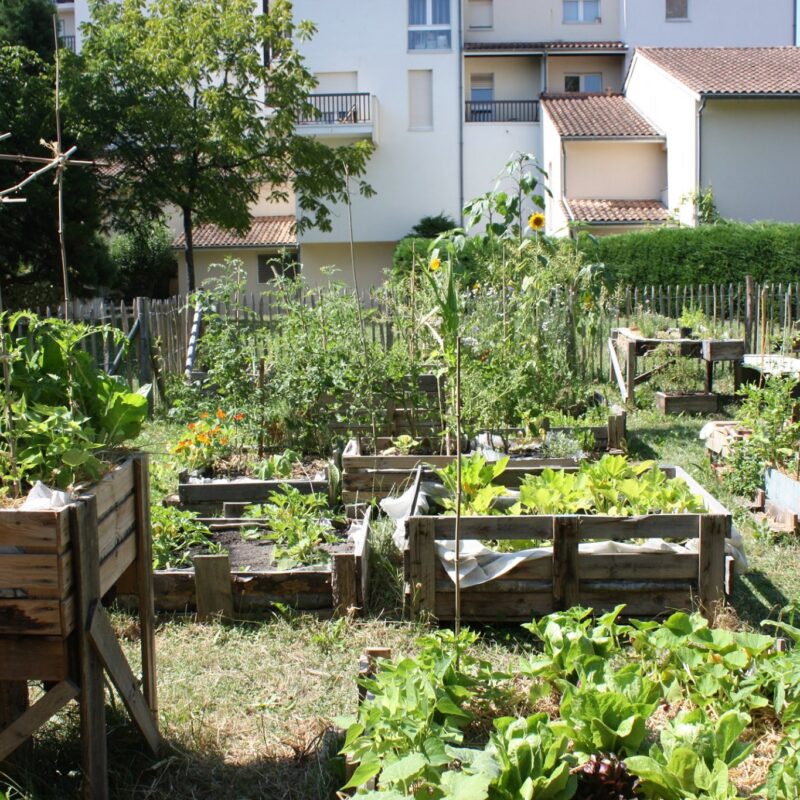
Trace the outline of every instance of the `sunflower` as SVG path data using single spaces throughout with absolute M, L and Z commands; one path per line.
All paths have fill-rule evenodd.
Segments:
M 441 268 L 441 260 L 437 257 L 435 257 L 430 260 L 430 267 L 431 271 L 435 272 Z
M 529 217 L 528 222 L 529 227 L 533 230 L 538 231 L 543 229 L 545 224 L 545 217 L 543 213 L 539 212 L 535 212 Z

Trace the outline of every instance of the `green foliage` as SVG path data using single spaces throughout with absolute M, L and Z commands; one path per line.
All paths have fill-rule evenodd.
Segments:
M 105 145 L 123 167 L 115 179 L 118 188 L 113 212 L 124 228 L 132 217 L 158 217 L 164 204 L 180 208 L 185 229 L 192 230 L 195 222 L 212 222 L 230 230 L 243 231 L 250 225 L 249 207 L 257 198 L 260 186 L 272 186 L 271 199 L 286 199 L 286 186 L 291 186 L 299 199 L 300 229 L 313 225 L 323 230 L 330 230 L 330 203 L 347 201 L 346 173 L 352 186 L 368 194 L 372 189 L 359 180 L 372 149 L 368 142 L 333 149 L 296 131 L 296 119 L 316 113 L 308 98 L 315 86 L 314 76 L 305 66 L 295 43 L 313 35 L 313 24 L 294 21 L 289 0 L 271 2 L 267 13 L 254 14 L 251 0 L 125 0 L 119 3 L 95 0 L 90 4 L 91 23 L 85 27 L 82 53 L 65 79 L 68 108 L 80 119 L 82 136 Z M 195 289 L 192 251 L 188 249 L 189 289 Z
M 767 800 L 793 800 L 800 795 L 800 727 L 795 725 L 789 728 L 781 742 L 774 760 L 771 764 L 764 789 Z
M 169 296 L 170 281 L 177 273 L 177 264 L 172 248 L 172 234 L 165 225 L 152 221 L 128 232 L 119 233 L 112 238 L 110 246 L 110 255 L 115 271 L 114 288 L 127 298 L 138 297 L 163 298 Z
M 137 436 L 148 413 L 147 386 L 135 394 L 130 392 L 123 378 L 110 376 L 96 368 L 92 355 L 81 347 L 84 341 L 95 335 L 114 336 L 119 345 L 122 334 L 108 328 L 69 323 L 54 319 L 44 320 L 27 313 L 0 316 L 10 358 L 10 395 L 12 422 L 9 430 L 5 414 L 0 419 L 0 433 L 5 445 L 2 460 L 2 471 L 7 481 L 20 480 L 26 483 L 41 480 L 64 487 L 79 479 L 95 479 L 99 476 L 101 450 L 115 447 Z M 11 442 L 16 448 L 16 464 L 11 464 Z
M 695 228 L 659 228 L 649 231 L 599 237 L 581 236 L 579 247 L 588 257 L 606 265 L 611 279 L 617 282 L 637 285 L 718 283 L 743 282 L 746 275 L 752 275 L 756 281 L 791 281 L 797 279 L 800 260 L 800 225 L 785 223 L 757 223 L 751 224 L 726 222 Z
M 281 453 L 277 453 L 255 464 L 252 469 L 253 476 L 261 480 L 271 480 L 277 478 L 286 478 L 291 477 L 293 470 L 295 464 L 301 461 L 301 456 L 297 452 L 287 449 Z
M 332 522 L 341 520 L 328 514 L 328 501 L 324 495 L 311 493 L 307 495 L 291 485 L 282 485 L 280 491 L 270 492 L 269 503 L 246 506 L 243 517 L 261 520 L 267 524 L 267 529 L 250 529 L 242 534 L 247 539 L 262 539 L 274 542 L 274 559 L 279 569 L 291 569 L 295 567 L 324 563 L 329 560 L 328 552 L 320 548 L 321 544 L 337 542 L 338 538 L 332 528 Z
M 51 0 L 4 0 L 0 4 L 0 46 L 10 45 L 23 47 L 34 52 L 45 61 L 52 61 L 54 54 L 53 5 Z
M 423 216 L 420 220 L 411 230 L 410 236 L 425 239 L 432 239 L 443 233 L 458 227 L 456 221 L 451 217 L 442 213 L 437 215 Z
M 193 556 L 201 554 L 217 554 L 223 552 L 222 546 L 211 540 L 212 533 L 206 525 L 198 521 L 196 512 L 183 511 L 171 506 L 155 505 L 151 507 L 151 518 L 153 561 L 153 569 L 172 569 L 191 566 Z
M 461 514 L 470 516 L 500 513 L 494 506 L 494 499 L 506 493 L 506 489 L 491 482 L 504 472 L 509 460 L 507 456 L 490 465 L 481 453 L 476 452 L 468 456 L 461 456 Z M 446 512 L 455 514 L 456 510 L 458 483 L 458 463 L 454 460 L 446 467 L 434 470 L 451 496 L 441 500 Z
M 29 183 L 20 194 L 26 203 L 0 205 L 0 276 L 3 286 L 3 300 L 6 308 L 31 308 L 63 298 L 60 251 L 57 221 L 57 193 L 50 174 Z M 53 158 L 49 143 L 56 139 L 52 66 L 24 47 L 0 46 L 0 131 L 12 134 L 2 142 L 2 152 L 44 158 Z M 100 234 L 104 226 L 104 206 L 97 170 L 76 166 L 64 172 L 64 232 L 70 287 L 73 296 L 89 293 L 86 288 L 109 284 L 111 269 L 105 241 Z M 19 183 L 30 174 L 30 163 L 3 161 L 0 165 L 0 187 L 6 189 Z M 64 151 L 78 143 L 74 118 L 66 111 L 62 117 Z M 0 5 L 9 16 L 24 12 L 24 3 L 16 0 Z M 52 4 L 43 0 L 43 5 L 48 5 L 49 39 L 52 51 Z M 79 159 L 89 155 L 80 141 Z M 37 36 L 34 25 L 30 35 Z

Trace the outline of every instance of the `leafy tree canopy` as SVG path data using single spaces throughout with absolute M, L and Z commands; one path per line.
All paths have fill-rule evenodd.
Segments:
M 61 297 L 61 271 L 57 224 L 57 196 L 51 172 L 28 184 L 20 194 L 26 203 L 0 204 L 0 274 L 6 303 L 18 305 L 39 304 L 56 301 Z M 0 133 L 11 133 L 11 137 L 0 143 L 0 152 L 50 158 L 53 152 L 47 145 L 56 140 L 52 65 L 46 63 L 31 50 L 14 46 L 0 46 Z M 102 229 L 102 207 L 98 198 L 96 170 L 76 165 L 66 170 L 64 180 L 64 227 L 72 294 L 90 292 L 110 279 L 110 266 L 105 245 L 98 232 Z M 5 189 L 17 184 L 40 164 L 0 161 L 0 187 Z M 71 136 L 69 120 L 64 119 L 64 148 L 68 149 L 76 140 Z M 16 296 L 8 294 L 12 288 Z
M 54 50 L 53 16 L 55 12 L 54 0 L 0 0 L 0 44 L 21 46 L 33 51 L 47 61 L 52 61 Z
M 82 135 L 105 147 L 121 168 L 115 176 L 114 218 L 121 227 L 141 216 L 158 217 L 169 204 L 181 210 L 187 243 L 186 252 L 190 288 L 194 287 L 192 236 L 195 224 L 213 223 L 242 233 L 249 226 L 249 204 L 257 199 L 260 186 L 269 186 L 275 199 L 285 196 L 286 186 L 292 186 L 298 199 L 300 229 L 312 225 L 330 229 L 330 204 L 347 200 L 346 173 L 357 180 L 353 188 L 369 194 L 370 188 L 360 179 L 371 150 L 367 143 L 333 149 L 295 132 L 298 115 L 314 113 L 307 99 L 316 84 L 294 43 L 313 34 L 312 24 L 294 22 L 289 0 L 273 0 L 267 14 L 254 14 L 253 0 L 92 0 L 92 22 L 85 27 L 82 56 L 73 60 L 74 78 L 68 82 L 69 105 L 82 118 Z

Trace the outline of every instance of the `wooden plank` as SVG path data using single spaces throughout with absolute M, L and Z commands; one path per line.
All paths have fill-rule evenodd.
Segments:
M 100 559 L 104 561 L 123 541 L 127 539 L 134 530 L 136 521 L 136 505 L 133 490 L 128 497 L 120 502 L 122 503 L 98 522 L 98 535 Z
M 578 519 L 573 516 L 553 517 L 553 551 L 552 555 L 553 577 L 552 587 L 553 601 L 556 608 L 565 609 L 578 605 L 579 601 L 578 584 L 579 580 L 578 541 Z
M 609 592 L 595 592 L 581 590 L 580 599 L 581 605 L 592 608 L 597 612 L 607 611 L 612 609 L 621 603 L 625 603 L 624 616 L 629 617 L 648 617 L 667 616 L 675 611 L 680 610 L 688 611 L 694 608 L 692 591 L 688 589 L 679 589 L 668 591 L 659 591 L 627 592 L 621 595 L 619 591 Z
M 11 738 L 6 738 L 4 732 L 13 728 L 14 724 L 29 710 L 30 699 L 29 695 L 28 684 L 24 679 L 20 681 L 0 681 L 0 765 L 20 746 L 27 741 L 26 746 L 21 754 L 26 758 L 30 757 L 32 743 L 28 741 L 28 736 L 24 736 L 18 742 Z M 13 764 L 7 765 L 13 768 Z
M 86 800 L 105 800 L 109 797 L 108 788 L 107 751 L 105 720 L 105 694 L 102 664 L 97 657 L 88 639 L 87 628 L 93 608 L 100 602 L 99 550 L 97 534 L 97 496 L 87 496 L 69 508 L 71 533 L 75 557 L 76 581 L 78 604 L 78 616 L 77 632 L 79 659 L 82 761 L 84 773 L 83 795 Z
M 123 500 L 133 492 L 133 474 L 132 459 L 128 458 L 118 465 L 98 482 L 85 488 L 85 492 L 95 495 L 98 509 L 98 520 L 102 520 Z
M 338 616 L 350 616 L 354 614 L 354 610 L 358 607 L 358 596 L 355 558 L 352 553 L 334 553 L 332 559 L 332 585 L 334 613 Z
M 89 627 L 89 637 L 108 674 L 118 691 L 132 719 L 145 740 L 152 754 L 157 755 L 160 749 L 161 743 L 155 718 L 144 697 L 126 659 L 105 611 L 101 606 L 95 606 Z
M 10 754 L 26 741 L 43 725 L 57 713 L 70 701 L 78 696 L 80 692 L 76 684 L 68 680 L 64 680 L 57 684 L 41 697 L 19 717 L 4 729 L 0 731 L 0 762 L 6 760 Z
M 413 517 L 407 520 L 410 554 L 410 573 L 409 578 L 412 595 L 412 612 L 415 616 L 436 614 L 435 582 L 435 569 L 438 558 L 435 551 L 436 520 L 431 518 Z
M 136 561 L 137 549 L 137 543 L 135 534 L 132 530 L 125 540 L 118 545 L 101 563 L 100 568 L 101 595 L 105 595 L 117 582 L 127 570 Z
M 370 546 L 371 519 L 372 507 L 368 506 L 362 520 L 360 529 L 354 536 L 354 556 L 356 564 L 356 572 L 358 596 L 357 603 L 362 610 L 366 608 L 368 598 Z
M 0 547 L 13 547 L 27 553 L 63 553 L 69 543 L 69 529 L 68 518 L 65 510 L 28 511 L 9 509 L 0 509 Z
M 252 480 L 225 481 L 221 480 L 205 483 L 179 483 L 178 492 L 181 502 L 186 504 L 199 503 L 248 502 L 255 503 L 267 501 L 271 492 L 278 491 L 283 484 L 287 484 L 304 493 L 319 492 L 328 492 L 328 480 L 312 481 L 304 479 L 262 481 Z
M 152 544 L 149 489 L 150 485 L 149 462 L 146 456 L 140 456 L 133 461 L 136 510 L 136 524 L 135 529 L 136 555 L 132 567 L 135 573 L 138 598 L 138 608 L 140 627 L 140 645 L 142 665 L 142 690 L 146 701 L 156 720 L 158 719 L 157 676 L 155 645 L 154 592 L 153 590 Z
M 464 590 L 461 597 L 461 607 L 462 619 L 477 623 L 482 622 L 497 623 L 529 622 L 534 617 L 551 613 L 556 610 L 551 592 L 510 593 L 501 591 L 497 592 L 475 592 Z M 436 594 L 435 615 L 441 621 L 453 621 L 455 614 L 455 596 L 453 592 Z
M 580 553 L 578 557 L 579 573 L 582 581 L 595 580 L 691 580 L 698 581 L 698 558 L 696 553 L 666 553 L 608 554 L 592 554 Z
M 462 517 L 460 536 L 463 540 L 476 539 L 550 539 L 552 535 L 552 516 L 492 516 L 488 517 Z M 430 519 L 434 539 L 453 540 L 455 535 L 455 517 L 434 517 L 430 518 L 418 517 L 410 520 Z
M 699 580 L 699 601 L 701 609 L 707 617 L 711 618 L 717 613 L 719 604 L 724 600 L 725 580 L 725 541 L 728 520 L 723 515 L 709 514 L 700 517 Z
M 63 599 L 0 599 L 0 635 L 56 636 L 66 636 L 74 628 L 74 603 L 71 597 Z
M 659 411 L 664 414 L 709 414 L 716 413 L 719 409 L 719 396 L 713 393 L 669 394 L 662 392 L 656 392 L 656 405 Z
M 705 507 L 708 512 L 726 517 L 727 525 L 726 536 L 730 537 L 731 516 L 727 508 L 712 495 L 681 467 L 675 466 L 668 468 L 662 467 L 667 475 L 667 477 L 677 477 L 682 479 L 688 486 L 693 494 L 701 499 Z
M 71 558 L 54 554 L 30 554 L 4 553 L 0 556 L 0 594 L 12 591 L 28 598 L 62 598 L 69 589 L 72 582 L 65 584 L 63 578 L 65 571 L 71 569 Z
M 733 361 L 743 358 L 745 354 L 745 343 L 743 339 L 721 340 L 709 340 L 702 340 L 702 358 L 707 361 L 715 362 L 720 361 Z
M 615 517 L 595 515 L 579 516 L 579 540 L 624 540 L 644 538 L 673 538 L 677 539 L 696 538 L 698 534 L 698 514 L 654 514 L 645 516 L 627 517 Z
M 619 361 L 615 344 L 613 340 L 609 338 L 608 343 L 608 347 L 613 376 L 615 377 L 623 400 L 627 402 L 628 398 L 628 391 Z
M 197 602 L 197 613 L 198 621 L 204 622 L 220 616 L 227 619 L 233 619 L 233 608 L 231 582 L 230 561 L 228 553 L 222 554 L 197 556 L 193 559 L 195 572 L 195 587 Z
M 65 679 L 69 674 L 68 651 L 68 640 L 61 637 L 4 636 L 0 648 L 0 681 L 38 680 L 45 681 L 57 681 Z

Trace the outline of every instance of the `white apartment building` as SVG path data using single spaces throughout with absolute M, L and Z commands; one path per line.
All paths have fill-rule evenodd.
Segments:
M 496 177 L 513 152 L 532 152 L 547 170 L 558 159 L 546 159 L 541 96 L 620 93 L 636 47 L 753 47 L 794 45 L 796 34 L 796 0 L 764 0 L 757 4 L 743 0 L 294 0 L 296 18 L 313 20 L 319 32 L 301 46 L 307 64 L 320 82 L 312 100 L 320 112 L 317 119 L 298 121 L 303 132 L 335 145 L 367 137 L 376 147 L 365 178 L 378 193 L 372 198 L 353 197 L 352 214 L 356 268 L 362 286 L 378 283 L 390 263 L 394 246 L 421 217 L 443 212 L 460 221 L 464 202 L 493 188 Z M 273 247 L 296 244 L 309 283 L 322 281 L 321 266 L 336 265 L 346 281 L 350 276 L 349 220 L 346 208 L 336 207 L 332 232 L 308 231 L 296 242 L 265 242 L 246 236 L 252 291 L 259 291 L 257 260 Z M 87 0 L 58 2 L 66 36 L 74 30 L 80 48 L 80 23 L 87 18 Z M 197 270 L 201 281 L 204 261 L 216 260 L 234 247 L 230 238 L 210 237 Z M 649 155 L 666 146 L 660 130 L 643 138 L 641 153 Z M 592 156 L 604 151 L 574 147 L 590 170 Z M 659 181 L 664 170 L 659 163 L 648 169 L 649 183 Z

